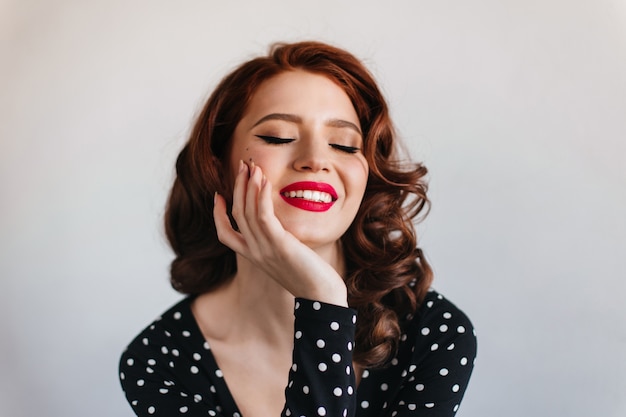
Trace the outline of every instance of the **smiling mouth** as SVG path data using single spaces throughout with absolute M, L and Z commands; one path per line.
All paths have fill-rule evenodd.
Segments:
M 284 201 L 297 208 L 308 211 L 319 212 L 323 212 L 329 210 L 338 199 L 337 193 L 333 187 L 328 183 L 308 181 L 299 181 L 291 184 L 280 190 L 280 194 Z
M 287 191 L 282 193 L 281 195 L 286 198 L 296 198 L 314 202 L 329 203 L 333 202 L 333 197 L 329 193 L 321 191 L 313 190 L 293 190 L 291 191 Z

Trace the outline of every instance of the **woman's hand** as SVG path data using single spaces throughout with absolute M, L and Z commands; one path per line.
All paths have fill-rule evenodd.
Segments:
M 260 168 L 252 163 L 250 168 L 240 160 L 239 169 L 234 186 L 232 214 L 240 231 L 233 230 L 228 216 L 225 199 L 216 193 L 214 208 L 214 218 L 219 241 L 255 265 L 295 296 L 343 306 L 347 306 L 347 291 L 343 280 L 334 268 L 310 248 L 301 242 L 284 228 L 274 213 L 272 198 L 272 187 L 263 174 Z

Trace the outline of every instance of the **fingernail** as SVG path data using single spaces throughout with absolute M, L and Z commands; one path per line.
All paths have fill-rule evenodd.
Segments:
M 261 186 L 262 187 L 264 187 L 266 185 L 267 181 L 267 179 L 265 175 L 263 175 Z
M 251 161 L 251 165 L 250 174 L 252 176 L 254 174 L 256 166 L 253 161 L 252 163 Z
M 216 191 L 214 194 L 214 201 L 213 199 L 214 206 L 216 205 L 217 201 L 218 192 Z
M 243 160 L 240 160 L 239 163 L 239 173 L 242 173 L 243 172 L 245 168 L 244 169 L 244 164 Z

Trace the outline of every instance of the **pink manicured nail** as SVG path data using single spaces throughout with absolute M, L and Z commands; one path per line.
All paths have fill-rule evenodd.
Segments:
M 243 172 L 245 168 L 243 160 L 240 160 L 239 163 L 239 173 L 242 173 Z

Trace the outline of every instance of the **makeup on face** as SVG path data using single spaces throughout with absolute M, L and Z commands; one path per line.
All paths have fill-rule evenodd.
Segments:
M 316 212 L 321 212 L 329 210 L 337 199 L 337 194 L 335 190 L 330 184 L 320 182 L 302 181 L 290 184 L 279 191 L 284 201 L 293 206 L 304 210 Z

